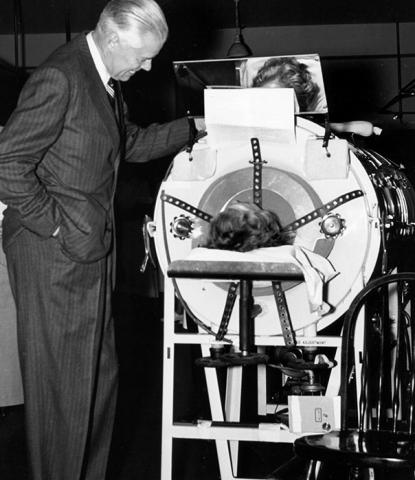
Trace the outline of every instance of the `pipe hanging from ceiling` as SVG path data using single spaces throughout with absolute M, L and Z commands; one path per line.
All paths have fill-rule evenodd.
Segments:
M 71 39 L 71 14 L 71 0 L 63 0 L 64 4 L 64 14 L 65 32 L 66 42 L 69 42 Z
M 248 45 L 246 44 L 242 34 L 243 27 L 240 22 L 239 7 L 239 0 L 234 0 L 235 29 L 235 36 L 233 44 L 230 47 L 227 53 L 227 57 L 232 58 L 238 58 L 250 56 L 252 55 L 252 52 Z
M 21 0 L 14 0 L 13 4 L 14 32 L 14 44 L 15 64 L 16 68 L 25 67 L 26 61 L 24 35 L 23 21 Z

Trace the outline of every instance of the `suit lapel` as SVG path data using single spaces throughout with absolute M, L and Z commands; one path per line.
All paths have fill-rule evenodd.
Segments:
M 88 89 L 90 96 L 100 115 L 108 131 L 113 138 L 116 145 L 120 140 L 120 136 L 118 127 L 114 112 L 108 100 L 106 91 L 96 68 L 89 50 L 85 35 L 80 35 L 79 39 L 80 63 L 85 79 L 86 88 Z

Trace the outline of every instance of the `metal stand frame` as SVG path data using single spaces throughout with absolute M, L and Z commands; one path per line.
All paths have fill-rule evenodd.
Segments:
M 164 296 L 164 322 L 162 434 L 161 480 L 171 480 L 173 463 L 173 439 L 215 440 L 221 480 L 249 480 L 237 476 L 238 454 L 239 441 L 248 441 L 286 443 L 292 443 L 299 435 L 290 432 L 285 425 L 274 423 L 261 423 L 254 426 L 239 424 L 240 416 L 242 377 L 242 366 L 227 367 L 227 376 L 225 402 L 221 401 L 217 373 L 215 368 L 204 368 L 211 411 L 211 420 L 192 423 L 174 423 L 175 346 L 181 344 L 197 344 L 201 346 L 202 356 L 209 356 L 209 346 L 215 341 L 213 336 L 206 333 L 175 333 L 175 294 L 173 281 L 166 276 Z M 313 337 L 306 333 L 302 336 L 296 336 L 298 346 L 336 347 L 336 355 L 337 365 L 331 373 L 327 394 L 337 395 L 340 381 L 340 360 L 339 355 L 341 342 L 340 337 Z M 258 365 L 258 415 L 264 415 L 275 411 L 277 405 L 267 404 L 266 379 L 266 365 Z M 259 352 L 267 346 L 285 345 L 283 337 L 255 336 L 255 344 Z M 235 335 L 227 335 L 237 346 L 239 337 Z

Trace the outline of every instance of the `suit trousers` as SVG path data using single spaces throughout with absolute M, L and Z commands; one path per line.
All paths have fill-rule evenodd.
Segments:
M 114 420 L 117 389 L 118 369 L 111 312 L 111 255 L 91 263 L 78 263 L 71 260 L 62 252 L 58 240 L 54 238 L 43 239 L 27 230 L 22 230 L 6 249 L 6 254 L 11 285 L 17 308 L 17 333 L 24 388 L 26 428 L 30 466 L 33 480 L 104 480 Z

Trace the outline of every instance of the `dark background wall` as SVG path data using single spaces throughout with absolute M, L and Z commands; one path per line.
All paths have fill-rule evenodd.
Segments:
M 361 116 L 373 118 L 387 102 L 415 77 L 415 3 L 411 0 L 320 0 L 318 4 L 304 0 L 282 4 L 273 0 L 240 0 L 240 17 L 244 30 L 244 36 L 255 56 L 315 53 L 321 55 L 330 113 L 335 120 L 349 119 Z M 159 0 L 166 14 L 170 27 L 169 41 L 154 64 L 154 70 L 149 74 L 138 74 L 125 88 L 131 92 L 132 104 L 140 120 L 166 119 L 175 115 L 176 110 L 171 61 L 176 60 L 224 58 L 234 37 L 234 0 Z M 0 58 L 14 66 L 32 68 L 38 65 L 53 49 L 78 32 L 92 28 L 107 0 L 3 0 L 0 4 Z M 415 111 L 412 99 L 394 105 L 393 114 L 402 109 L 405 113 Z M 385 115 L 376 120 L 388 122 L 391 116 Z M 403 118 L 411 127 L 412 114 Z M 10 101 L 0 103 L 7 109 Z
M 273 0 L 240 0 L 240 15 L 242 23 L 254 27 L 260 26 L 365 23 L 406 22 L 415 21 L 415 4 L 410 0 L 321 0 L 317 3 L 304 0 L 283 3 Z M 74 32 L 90 28 L 107 0 L 3 0 L 0 5 L 0 33 L 13 33 L 13 14 L 20 9 L 26 33 L 61 32 L 68 16 Z M 234 0 L 158 0 L 171 24 L 193 25 L 197 23 L 204 25 L 211 30 L 232 27 L 234 23 Z

